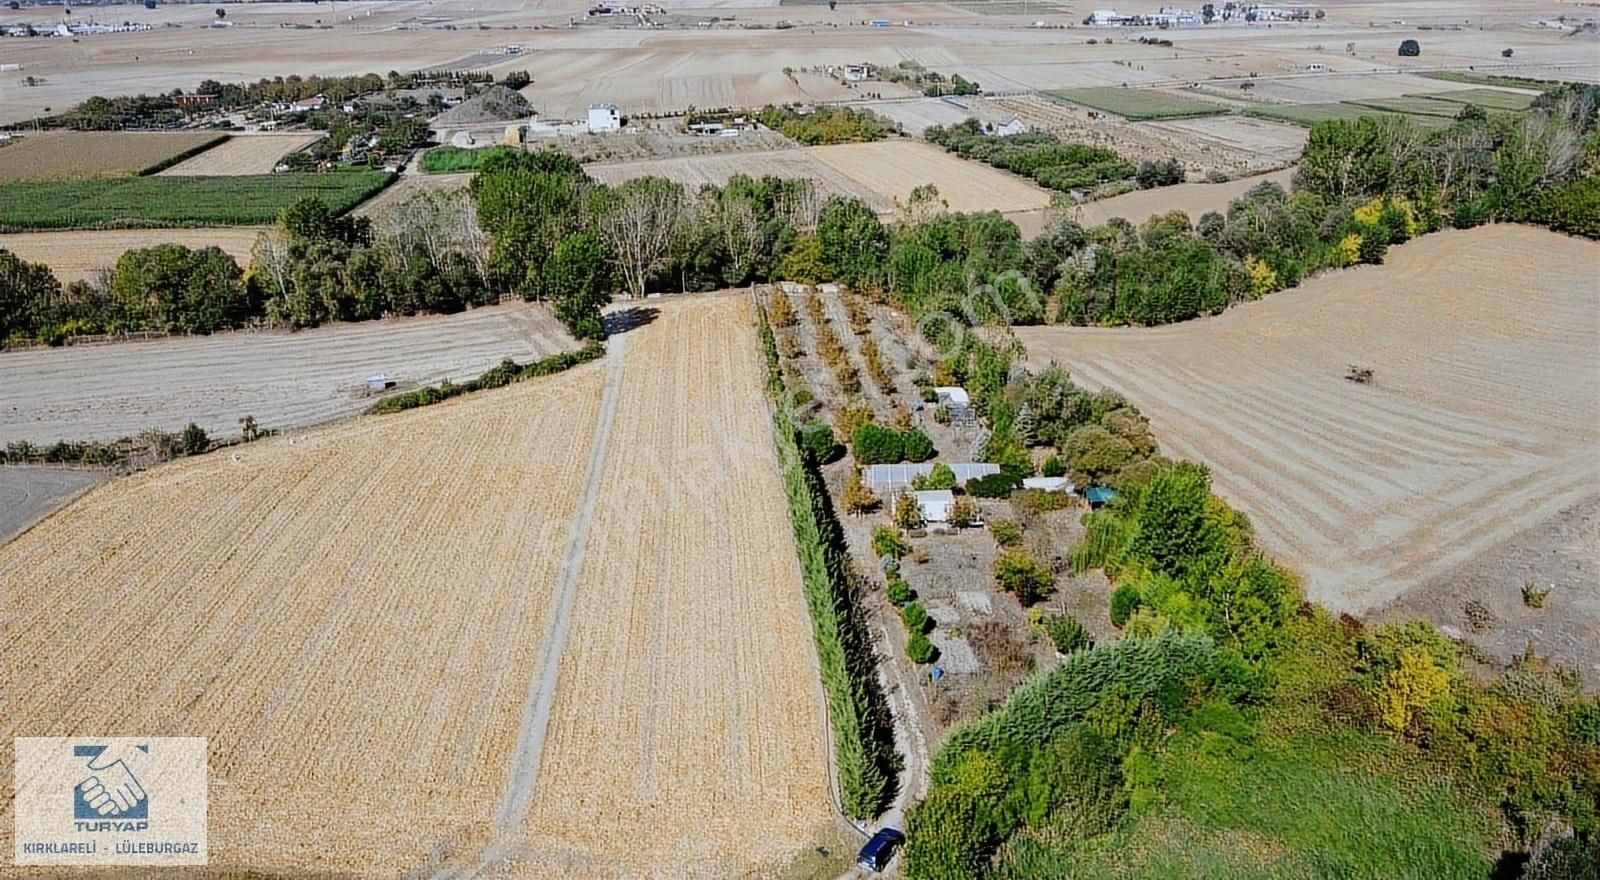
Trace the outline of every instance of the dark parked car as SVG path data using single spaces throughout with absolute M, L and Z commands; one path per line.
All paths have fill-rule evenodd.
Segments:
M 1404 57 L 1416 57 L 1420 55 L 1420 45 L 1416 39 L 1406 39 L 1400 44 L 1398 54 Z
M 859 851 L 856 862 L 859 867 L 872 872 L 878 872 L 888 865 L 896 848 L 904 842 L 905 837 L 898 829 L 886 827 L 877 832 Z

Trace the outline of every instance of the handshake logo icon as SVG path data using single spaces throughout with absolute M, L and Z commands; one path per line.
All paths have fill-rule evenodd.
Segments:
M 108 819 L 127 821 L 143 821 L 149 818 L 149 796 L 137 774 L 150 753 L 146 744 L 111 747 L 96 745 L 73 745 L 73 757 L 85 760 L 85 777 L 75 784 L 73 790 L 73 818 L 78 821 Z

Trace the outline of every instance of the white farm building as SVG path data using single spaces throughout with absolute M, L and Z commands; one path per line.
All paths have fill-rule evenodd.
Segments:
M 606 132 L 619 130 L 622 126 L 622 122 L 618 106 L 613 103 L 590 104 L 587 115 L 587 127 L 590 133 Z

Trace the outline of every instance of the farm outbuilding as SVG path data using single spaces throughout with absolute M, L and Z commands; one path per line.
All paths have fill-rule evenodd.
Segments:
M 948 523 L 951 509 L 954 504 L 955 496 L 951 490 L 922 490 L 913 493 L 916 502 L 922 519 L 925 523 L 932 524 Z
M 911 487 L 916 478 L 930 473 L 934 466 L 933 461 L 913 464 L 882 464 L 870 465 L 863 470 L 863 480 L 867 487 L 881 498 Z M 979 477 L 999 473 L 1000 469 L 997 464 L 985 463 L 953 463 L 948 465 L 954 474 L 958 485 Z
M 618 130 L 623 126 L 618 106 L 613 103 L 600 103 L 589 105 L 587 117 L 587 128 L 592 133 Z

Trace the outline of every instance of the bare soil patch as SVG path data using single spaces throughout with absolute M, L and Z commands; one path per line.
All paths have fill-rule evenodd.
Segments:
M 966 160 L 924 142 L 904 139 L 891 139 L 886 141 L 808 148 L 807 153 L 858 184 L 858 188 L 876 196 L 878 201 L 892 205 L 906 202 L 912 190 L 922 185 L 934 184 L 950 211 L 965 212 L 997 210 L 1002 212 L 1041 209 L 1051 204 L 1050 193 L 1029 181 L 982 164 Z
M 110 474 L 106 471 L 38 466 L 0 465 L 0 546 L 78 493 L 108 478 Z

